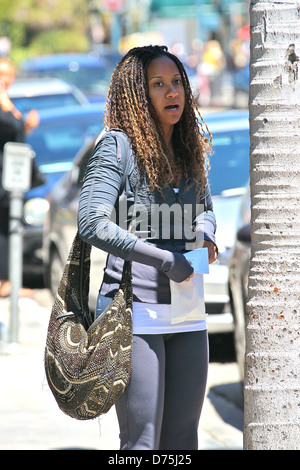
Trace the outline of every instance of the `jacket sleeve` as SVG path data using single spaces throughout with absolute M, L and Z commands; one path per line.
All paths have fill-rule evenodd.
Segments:
M 205 199 L 204 206 L 205 207 L 204 214 L 204 239 L 207 240 L 211 241 L 216 244 L 215 238 L 216 226 L 216 220 L 215 215 L 213 210 L 213 206 L 209 184 L 207 182 L 204 198 Z
M 160 249 L 140 240 L 134 235 L 117 225 L 113 220 L 114 207 L 123 191 L 127 149 L 122 145 L 122 158 L 120 163 L 117 157 L 116 140 L 108 132 L 97 144 L 89 162 L 79 201 L 78 220 L 78 231 L 81 238 L 88 243 L 115 256 L 148 265 L 152 266 L 165 273 L 168 278 L 178 282 L 184 281 L 194 270 L 182 254 Z
M 78 231 L 81 238 L 88 243 L 93 245 L 102 250 L 124 259 L 132 249 L 137 239 L 137 237 L 117 225 L 114 220 L 114 208 L 123 189 L 124 183 L 124 176 L 127 150 L 122 142 L 118 142 L 121 146 L 121 161 L 118 161 L 117 155 L 116 140 L 108 131 L 100 140 L 96 145 L 92 156 L 89 161 L 84 182 L 82 188 L 79 202 L 78 219 Z
M 209 183 L 206 186 L 205 192 L 200 201 L 200 213 L 196 216 L 195 221 L 196 242 L 192 245 L 188 245 L 190 249 L 194 249 L 202 246 L 203 240 L 211 241 L 216 245 L 215 235 L 216 229 L 216 220 L 215 215 L 213 211 L 213 205 L 210 190 Z

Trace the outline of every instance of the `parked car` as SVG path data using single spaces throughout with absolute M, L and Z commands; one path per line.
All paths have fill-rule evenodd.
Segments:
M 248 113 L 240 111 L 232 112 L 216 113 L 207 116 L 206 120 L 213 134 L 215 152 L 211 160 L 211 188 L 218 227 L 216 234 L 219 251 L 218 260 L 210 266 L 210 274 L 204 274 L 205 290 L 205 300 L 208 317 L 209 333 L 216 333 L 233 331 L 233 321 L 228 284 L 229 272 L 229 263 L 232 253 L 239 216 L 239 206 L 244 188 L 249 176 L 249 146 Z M 45 220 L 43 250 L 43 257 L 47 284 L 51 291 L 55 294 L 69 250 L 76 232 L 78 203 L 82 181 L 88 159 L 93 149 L 93 143 L 81 150 L 74 159 L 73 167 L 55 186 L 49 195 L 49 210 Z M 106 254 L 95 248 L 92 252 L 92 267 L 90 297 L 91 309 L 95 306 L 96 298 L 105 264 Z
M 250 218 L 250 201 L 249 186 L 247 185 L 246 191 L 241 203 L 240 218 L 240 225 L 237 233 L 229 268 L 229 283 L 231 296 L 232 308 L 234 319 L 234 338 L 236 357 L 241 381 L 243 381 L 244 375 L 245 348 L 246 318 L 246 307 L 248 291 L 248 281 L 250 261 L 251 247 Z
M 74 85 L 83 92 L 90 102 L 105 101 L 112 73 L 116 63 L 117 58 L 113 56 L 109 57 L 108 55 L 102 56 L 95 54 L 81 54 L 56 54 L 29 59 L 25 61 L 21 64 L 21 73 L 28 76 L 32 75 L 37 76 L 50 76 L 62 79 L 69 83 Z
M 35 109 L 39 110 L 57 107 L 73 106 L 78 105 L 87 105 L 89 102 L 84 94 L 76 87 L 67 83 L 62 80 L 53 78 L 34 78 L 28 79 L 17 80 L 9 87 L 8 92 L 10 98 L 18 109 L 24 114 L 27 114 L 31 109 Z
M 40 112 L 40 126 L 26 137 L 26 142 L 31 145 L 36 155 L 35 162 L 39 169 L 46 179 L 46 183 L 30 190 L 25 194 L 24 213 L 24 272 L 29 273 L 33 272 L 42 273 L 42 265 L 41 252 L 44 217 L 48 209 L 47 195 L 59 178 L 72 168 L 74 156 L 82 146 L 95 137 L 101 130 L 103 126 L 103 105 L 99 103 L 91 105 L 60 108 L 54 108 L 50 110 L 44 110 Z
M 208 114 L 205 119 L 212 133 L 214 153 L 210 160 L 211 166 L 210 175 L 211 191 L 217 223 L 216 238 L 219 252 L 216 262 L 210 265 L 210 274 L 204 274 L 206 311 L 209 315 L 209 332 L 229 332 L 234 330 L 234 322 L 229 285 L 229 267 L 237 231 L 241 224 L 241 202 L 244 196 L 246 185 L 249 179 L 249 153 L 250 147 L 248 110 L 232 110 Z

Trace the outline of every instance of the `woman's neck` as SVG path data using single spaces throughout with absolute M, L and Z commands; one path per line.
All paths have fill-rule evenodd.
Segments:
M 180 181 L 182 176 L 182 172 L 175 160 L 175 156 L 172 139 L 173 129 L 173 125 L 172 127 L 164 128 L 164 139 L 166 147 L 168 151 L 169 162 L 172 169 L 173 177 L 171 184 L 174 187 L 179 187 Z
M 173 152 L 172 138 L 173 130 L 173 126 L 169 126 L 166 128 L 165 126 L 163 129 L 163 135 L 166 146 L 169 150 Z

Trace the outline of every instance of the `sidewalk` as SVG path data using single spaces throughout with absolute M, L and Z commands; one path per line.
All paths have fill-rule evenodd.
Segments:
M 0 368 L 2 384 L 0 388 L 0 450 L 40 450 L 71 449 L 118 450 L 119 446 L 118 433 L 118 426 L 114 409 L 99 419 L 83 422 L 74 420 L 60 411 L 47 385 L 44 370 L 43 357 L 45 340 L 49 317 L 49 306 L 50 299 L 45 298 L 47 291 L 43 290 L 43 298 L 20 299 L 19 328 L 19 344 L 10 346 L 11 350 L 7 351 L 7 343 L 0 342 Z M 210 385 L 226 384 L 230 381 L 236 381 L 237 374 L 234 364 L 224 365 L 224 377 L 214 373 L 216 364 L 210 364 L 208 392 L 201 418 L 199 430 L 199 450 L 242 450 L 242 432 L 234 426 L 229 425 L 221 419 L 215 409 L 222 409 L 228 414 L 235 413 L 240 423 L 242 418 L 239 414 L 242 410 L 237 410 L 234 406 L 221 396 L 216 397 Z M 9 299 L 0 299 L 0 323 L 7 326 L 9 322 Z M 236 373 L 236 377 L 231 374 Z

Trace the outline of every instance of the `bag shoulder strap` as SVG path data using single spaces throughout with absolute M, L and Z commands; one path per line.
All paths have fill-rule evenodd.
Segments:
M 111 129 L 110 131 L 112 135 L 115 139 L 116 140 L 117 152 L 117 159 L 120 164 L 121 162 L 122 157 L 121 152 L 121 147 L 116 136 L 117 132 L 119 136 L 122 136 L 121 139 L 126 140 L 127 151 L 125 168 L 124 173 L 124 184 L 126 184 L 126 178 L 129 177 L 129 173 L 128 168 L 130 163 L 130 158 L 128 154 L 128 147 L 130 146 L 131 152 L 130 157 L 132 154 L 132 150 L 129 141 L 128 137 L 124 134 L 124 132 L 118 129 Z M 131 221 L 128 230 L 130 233 L 134 234 L 136 225 L 135 220 L 136 222 L 137 202 L 138 182 L 136 182 L 135 187 L 133 208 Z

